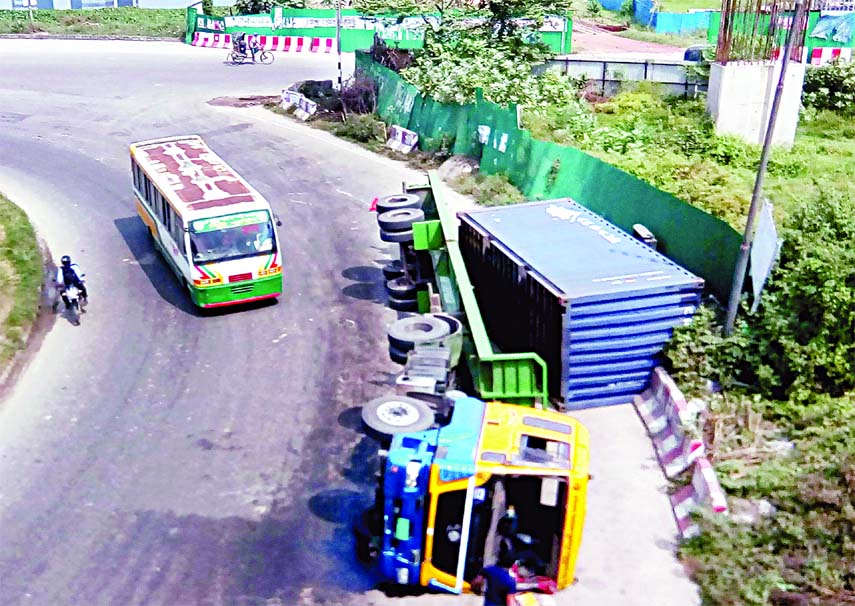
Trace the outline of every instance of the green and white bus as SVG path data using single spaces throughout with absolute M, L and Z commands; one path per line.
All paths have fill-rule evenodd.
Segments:
M 201 137 L 193 135 L 131 143 L 130 150 L 134 191 L 137 199 L 137 211 L 169 264 L 186 286 L 194 303 L 201 307 L 216 307 L 278 297 L 282 291 L 281 252 L 275 226 L 279 224 L 266 200 L 208 147 Z

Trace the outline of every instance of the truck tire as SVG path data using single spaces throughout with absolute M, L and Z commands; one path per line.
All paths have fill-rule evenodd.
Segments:
M 405 365 L 408 359 L 407 352 L 398 349 L 390 344 L 389 349 L 389 356 L 391 360 L 396 363 L 401 365 Z
M 377 216 L 377 221 L 380 229 L 388 232 L 392 232 L 411 229 L 413 223 L 423 221 L 425 217 L 424 212 L 418 209 L 409 208 L 397 209 L 385 212 Z
M 404 274 L 403 263 L 399 260 L 394 260 L 385 264 L 382 269 L 383 274 L 386 281 L 393 280 L 402 277 Z
M 418 302 L 416 299 L 402 300 L 390 298 L 388 302 L 388 306 L 391 310 L 406 312 L 414 312 L 418 311 Z
M 400 300 L 412 300 L 416 299 L 416 294 L 417 288 L 415 284 L 411 282 L 408 278 L 402 277 L 386 282 L 385 288 L 390 298 L 394 298 Z
M 389 436 L 399 433 L 425 431 L 435 423 L 435 416 L 433 410 L 421 400 L 405 396 L 397 396 L 393 395 L 376 398 L 364 405 L 362 411 L 362 420 L 367 427 L 380 435 Z
M 385 242 L 394 243 L 403 243 L 412 242 L 414 238 L 412 229 L 408 229 L 400 231 L 387 231 L 380 229 L 380 239 Z
M 420 209 L 422 205 L 421 199 L 416 194 L 395 194 L 380 198 L 377 203 L 376 208 L 378 215 L 391 210 L 409 208 Z
M 428 343 L 442 340 L 448 336 L 450 329 L 449 324 L 442 320 L 429 315 L 416 315 L 400 319 L 390 325 L 387 330 L 387 334 L 390 346 L 402 352 L 407 352 L 412 349 L 416 343 Z

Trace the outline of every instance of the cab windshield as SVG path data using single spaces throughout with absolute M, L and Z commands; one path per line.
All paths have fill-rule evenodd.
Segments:
M 190 237 L 191 251 L 194 263 L 201 264 L 217 262 L 276 252 L 276 244 L 270 214 L 265 210 L 260 210 L 196 220 L 190 223 Z

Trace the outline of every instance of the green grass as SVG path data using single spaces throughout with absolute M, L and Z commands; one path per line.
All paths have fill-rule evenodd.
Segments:
M 630 29 L 617 33 L 617 35 L 626 38 L 645 42 L 649 42 L 673 46 L 682 47 L 703 44 L 707 44 L 707 36 L 705 31 L 700 31 L 685 35 L 663 34 L 657 33 L 651 29 L 637 24 L 632 24 Z
M 37 314 L 42 284 L 42 272 L 43 262 L 34 230 L 25 213 L 0 193 L 0 290 L 0 308 L 5 313 L 5 317 L 0 317 L 0 366 L 4 366 L 25 344 L 25 337 Z
M 130 7 L 84 10 L 39 10 L 33 11 L 34 22 L 30 25 L 28 11 L 14 10 L 0 10 L 0 34 L 31 33 L 41 33 L 65 35 L 121 36 L 166 37 L 180 38 L 185 33 L 186 14 L 184 9 L 143 9 Z
M 659 4 L 660 6 L 659 11 L 671 13 L 685 13 L 692 9 L 717 10 L 721 10 L 721 2 L 718 0 L 660 0 Z

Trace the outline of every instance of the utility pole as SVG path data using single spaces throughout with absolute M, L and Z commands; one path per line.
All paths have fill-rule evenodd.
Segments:
M 341 93 L 342 87 L 342 62 L 341 39 L 341 0 L 336 0 L 336 41 L 338 57 L 338 88 Z
M 726 335 L 730 335 L 733 331 L 743 288 L 751 248 L 754 237 L 754 227 L 757 211 L 761 200 L 763 183 L 770 155 L 774 130 L 784 86 L 787 68 L 797 27 L 801 26 L 804 8 L 803 0 L 795 0 L 795 12 L 785 45 L 780 73 L 767 126 L 758 169 L 749 210 L 743 239 L 733 276 L 724 329 Z

